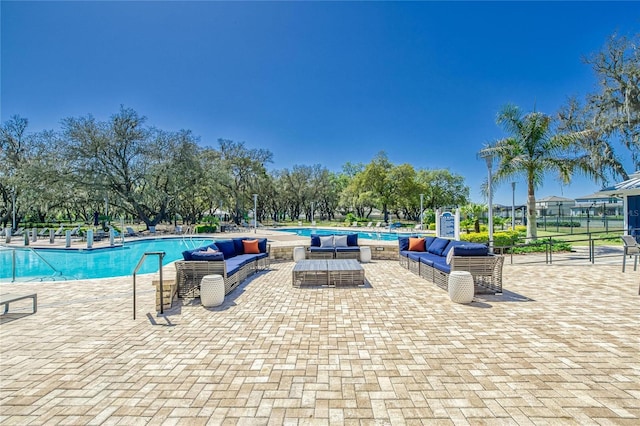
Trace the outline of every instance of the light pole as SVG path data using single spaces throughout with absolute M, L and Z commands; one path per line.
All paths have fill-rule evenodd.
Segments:
M 12 190 L 12 230 L 15 231 L 16 229 L 16 201 L 15 203 L 16 196 L 15 185 Z
M 557 205 L 558 209 L 557 217 L 557 221 L 556 223 L 557 227 L 556 232 L 559 233 L 559 223 L 561 214 L 562 204 L 560 201 Z
M 511 213 L 512 221 L 512 231 L 515 230 L 515 194 L 516 182 L 512 182 L 511 184 L 512 188 L 512 215 Z
M 489 155 L 485 157 L 488 170 L 488 185 L 487 189 L 488 197 L 488 228 L 489 250 L 491 252 L 493 252 L 493 217 L 492 194 L 492 157 Z
M 257 231 L 257 194 L 253 194 L 254 204 L 254 233 L 258 232 Z
M 420 194 L 420 229 L 422 232 L 423 228 L 423 202 L 424 194 Z

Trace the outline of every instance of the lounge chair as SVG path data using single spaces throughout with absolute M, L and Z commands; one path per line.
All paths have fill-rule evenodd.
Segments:
M 37 235 L 38 238 L 47 238 L 49 235 L 49 228 L 45 228 L 41 230 Z
M 139 235 L 139 233 L 134 230 L 130 227 L 125 227 L 126 231 L 125 236 L 130 237 L 140 236 Z
M 366 228 L 372 228 L 373 226 L 373 222 L 368 222 L 368 225 L 367 223 Z
M 60 237 L 64 236 L 64 226 L 62 225 L 58 228 L 59 229 L 55 231 L 54 236 L 55 237 Z
M 358 222 L 356 221 L 354 221 L 352 225 L 354 227 L 358 227 Z
M 640 256 L 640 247 L 638 243 L 634 237 L 630 235 L 623 235 L 621 237 L 624 243 L 623 264 L 622 268 L 622 272 L 625 272 L 626 260 L 627 256 L 634 256 L 634 271 L 637 271 L 638 256 Z M 640 295 L 640 288 L 639 293 Z
M 74 228 L 73 228 L 70 233 L 70 236 L 74 237 L 79 235 L 80 227 L 78 226 Z

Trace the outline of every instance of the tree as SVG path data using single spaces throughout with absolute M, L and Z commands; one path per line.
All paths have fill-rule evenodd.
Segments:
M 466 219 L 472 222 L 474 226 L 474 231 L 479 234 L 480 230 L 480 219 L 483 213 L 488 210 L 488 206 L 482 204 L 470 203 L 465 205 L 461 207 L 461 212 L 465 215 Z
M 433 209 L 433 210 L 444 207 L 452 207 L 467 204 L 469 197 L 469 189 L 464 183 L 464 177 L 460 175 L 456 175 L 445 169 L 437 170 L 419 170 L 417 178 L 420 185 L 425 191 L 425 200 L 424 207 Z
M 228 178 L 219 183 L 226 189 L 228 197 L 234 207 L 233 220 L 238 225 L 243 218 L 243 213 L 249 206 L 253 207 L 252 199 L 250 195 L 252 189 L 256 187 L 256 183 L 258 179 L 266 176 L 266 170 L 264 164 L 272 161 L 272 152 L 262 149 L 250 149 L 245 147 L 244 142 L 235 142 L 231 140 L 219 139 L 220 164 Z
M 589 154 L 582 149 L 580 143 L 592 133 L 587 131 L 564 133 L 556 133 L 550 116 L 537 112 L 523 114 L 517 106 L 507 105 L 498 113 L 497 123 L 510 135 L 484 147 L 478 155 L 483 158 L 489 157 L 498 162 L 494 175 L 493 184 L 512 180 L 515 176 L 522 176 L 526 179 L 528 192 L 527 207 L 527 238 L 537 239 L 535 199 L 535 191 L 542 182 L 545 174 L 552 171 L 557 172 L 560 180 L 568 184 L 574 172 L 581 172 L 597 180 L 602 176 L 593 168 Z
M 586 64 L 591 65 L 599 81 L 600 91 L 588 94 L 583 105 L 574 96 L 559 112 L 561 131 L 577 131 L 592 130 L 590 136 L 582 140 L 582 148 L 591 154 L 593 164 L 605 178 L 609 175 L 627 180 L 628 176 L 614 147 L 614 142 L 619 141 L 630 152 L 636 171 L 640 166 L 640 33 L 631 38 L 619 37 L 613 34 L 603 50 L 585 59 Z
M 70 159 L 71 179 L 74 185 L 81 185 L 87 191 L 100 199 L 107 198 L 110 204 L 117 206 L 125 212 L 143 221 L 148 226 L 152 226 L 167 218 L 170 205 L 181 194 L 193 188 L 196 178 L 189 172 L 193 167 L 194 152 L 196 148 L 195 140 L 189 131 L 169 132 L 143 126 L 146 118 L 129 108 L 121 107 L 120 111 L 105 122 L 99 122 L 92 117 L 68 118 L 62 121 L 66 143 L 64 149 L 66 157 Z

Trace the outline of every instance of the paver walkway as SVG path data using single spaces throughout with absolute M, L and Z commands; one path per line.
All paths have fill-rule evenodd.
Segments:
M 458 424 L 640 424 L 640 298 L 637 294 L 640 272 L 621 273 L 619 265 L 504 265 L 504 295 L 478 298 L 472 305 L 453 304 L 443 290 L 401 268 L 396 261 L 380 261 L 364 265 L 368 284 L 363 288 L 292 288 L 291 279 L 292 263 L 274 263 L 270 271 L 255 276 L 229 295 L 221 307 L 208 309 L 189 303 L 160 318 L 153 313 L 153 294 L 148 276 L 139 278 L 137 321 L 131 319 L 131 279 L 0 285 L 2 291 L 37 291 L 39 304 L 36 315 L 27 315 L 30 307 L 0 319 L 0 423 L 4 425 L 49 424 L 186 424 Z

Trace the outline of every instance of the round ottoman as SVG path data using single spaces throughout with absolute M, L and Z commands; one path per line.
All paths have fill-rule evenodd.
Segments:
M 206 307 L 218 306 L 224 302 L 225 291 L 224 280 L 221 275 L 206 275 L 201 279 L 200 290 L 200 294 L 201 304 Z
M 474 292 L 474 284 L 472 275 L 466 271 L 453 271 L 449 274 L 448 281 L 448 290 L 451 301 L 458 303 L 467 304 L 473 302 Z
M 296 263 L 297 262 L 301 260 L 304 260 L 306 256 L 304 247 L 294 247 L 293 252 L 293 259 Z
M 362 263 L 366 263 L 371 262 L 372 257 L 371 252 L 371 248 L 367 246 L 364 246 L 360 247 L 360 262 Z

